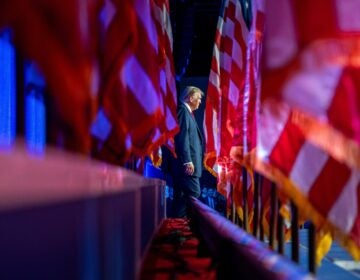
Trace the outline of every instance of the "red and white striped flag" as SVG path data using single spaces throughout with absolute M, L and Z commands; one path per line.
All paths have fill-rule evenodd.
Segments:
M 327 1 L 297 1 L 293 3 L 283 0 L 275 5 L 269 4 L 270 14 L 267 24 L 268 35 L 267 37 L 263 85 L 263 98 L 275 98 L 290 105 L 298 113 L 297 124 L 308 140 L 319 146 L 340 161 L 352 167 L 360 169 L 360 101 L 359 94 L 360 84 L 359 80 L 360 52 L 359 42 L 360 38 L 360 22 L 356 12 L 360 5 L 358 0 L 343 1 L 339 0 Z
M 103 81 L 101 89 L 101 102 L 102 107 L 92 127 L 92 133 L 99 141 L 96 153 L 98 157 L 103 158 L 112 155 L 111 161 L 115 163 L 122 163 L 132 154 L 142 157 L 149 154 L 160 144 L 159 140 L 167 127 L 173 127 L 177 125 L 166 123 L 167 112 L 164 103 L 164 96 L 160 81 L 161 77 L 159 63 L 159 44 L 161 36 L 156 28 L 154 1 L 147 0 L 125 1 L 114 1 L 106 0 L 104 8 L 104 35 L 105 39 L 104 52 L 104 60 L 102 65 Z M 105 51 L 109 49 L 113 50 L 110 55 Z M 169 83 L 164 83 L 167 87 Z
M 205 115 L 205 127 L 206 145 L 205 164 L 206 168 L 215 175 L 217 174 L 213 169 L 215 164 L 221 165 L 223 170 L 229 167 L 230 158 L 229 154 L 232 144 L 234 133 L 236 110 L 239 105 L 241 93 L 244 89 L 246 66 L 246 54 L 248 39 L 248 29 L 244 20 L 240 1 L 236 0 L 224 0 L 217 26 L 212 62 L 207 93 Z
M 131 151 L 127 149 L 125 139 L 127 132 L 127 126 L 121 112 L 126 105 L 124 91 L 119 80 L 120 72 L 126 60 L 133 54 L 138 43 L 137 24 L 137 20 L 135 11 L 130 1 L 124 1 L 121 8 L 117 1 L 108 0 L 104 0 L 99 16 L 101 21 L 102 33 L 99 39 L 101 42 L 100 65 L 101 79 L 99 95 L 99 110 L 95 119 L 91 127 L 91 133 L 94 138 L 94 145 L 93 150 L 94 156 L 103 160 L 116 164 L 123 164 L 129 156 Z
M 173 39 L 170 18 L 170 9 L 168 0 L 154 0 L 153 8 L 156 21 L 155 21 L 157 30 L 159 37 L 159 48 L 158 52 L 159 58 L 160 78 L 161 90 L 164 102 L 164 111 L 165 117 L 164 124 L 161 130 L 161 137 L 158 141 L 160 145 L 164 143 L 172 152 L 174 155 L 174 147 L 172 144 L 174 135 L 178 132 L 177 115 L 177 96 L 175 78 L 175 71 L 173 59 Z
M 311 143 L 293 121 L 296 115 L 288 106 L 273 102 L 263 102 L 259 123 L 259 133 L 257 151 L 257 155 L 259 159 L 256 163 L 256 168 L 261 172 L 276 181 L 281 191 L 290 197 L 298 206 L 303 219 L 311 219 L 322 232 L 333 232 L 351 252 L 354 257 L 359 258 L 358 248 L 359 244 L 359 221 L 358 212 L 359 198 L 358 191 L 360 175 L 358 171 L 349 167 L 333 158 L 325 151 Z M 320 256 L 325 252 L 319 252 Z
M 234 129 L 234 136 L 230 153 L 232 159 L 246 166 L 251 167 L 251 155 L 254 155 L 254 150 L 256 147 L 257 125 L 257 119 L 259 107 L 260 93 L 260 85 L 261 81 L 260 74 L 260 62 L 262 49 L 264 29 L 264 24 L 265 16 L 264 11 L 265 5 L 264 0 L 251 0 L 252 18 L 252 23 L 249 35 L 246 62 L 245 82 L 243 90 L 240 95 L 239 102 L 236 111 L 236 125 Z
M 266 27 L 267 33 L 264 45 L 264 63 L 261 112 L 259 122 L 257 152 L 259 161 L 255 162 L 258 169 L 276 181 L 282 191 L 295 201 L 304 218 L 310 218 L 316 225 L 319 230 L 332 233 L 351 253 L 356 259 L 360 259 L 360 226 L 359 207 L 360 203 L 359 186 L 360 181 L 359 164 L 359 114 L 360 104 L 357 90 L 360 86 L 358 81 L 360 50 L 358 42 L 360 38 L 360 24 L 356 12 L 360 7 L 360 1 L 353 0 L 347 1 L 336 0 L 332 1 L 294 1 L 278 0 L 268 2 L 266 9 Z

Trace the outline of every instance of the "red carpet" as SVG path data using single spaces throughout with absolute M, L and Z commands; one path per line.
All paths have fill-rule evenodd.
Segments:
M 187 219 L 168 219 L 164 220 L 150 245 L 149 249 L 144 258 L 139 278 L 143 280 L 148 279 L 204 279 L 209 280 L 216 279 L 216 268 L 211 258 L 206 256 L 198 256 L 199 241 L 195 235 L 190 229 Z

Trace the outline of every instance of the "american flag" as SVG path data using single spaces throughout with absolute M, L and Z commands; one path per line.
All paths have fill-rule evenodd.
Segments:
M 248 39 L 247 57 L 244 87 L 241 93 L 240 98 L 236 112 L 236 125 L 234 129 L 234 135 L 230 154 L 232 159 L 246 166 L 251 166 L 251 157 L 253 157 L 256 146 L 257 124 L 257 119 L 259 107 L 260 91 L 261 78 L 260 75 L 260 64 L 263 40 L 265 15 L 264 10 L 264 0 L 253 0 L 251 5 L 252 13 L 252 23 Z
M 161 90 L 164 102 L 164 114 L 165 120 L 161 132 L 162 137 L 159 142 L 161 144 L 165 143 L 171 151 L 172 149 L 171 140 L 178 131 L 177 118 L 177 94 L 175 80 L 175 71 L 173 59 L 173 39 L 170 18 L 170 9 L 168 0 L 154 0 L 153 8 L 156 21 L 155 20 L 158 36 L 159 34 L 159 49 L 158 53 L 159 57 L 159 67 Z
M 259 123 L 259 133 L 257 149 L 257 168 L 278 182 L 279 188 L 295 201 L 304 217 L 312 220 L 320 231 L 331 232 L 350 252 L 356 259 L 360 259 L 360 216 L 359 207 L 360 203 L 359 186 L 360 181 L 359 164 L 359 112 L 359 63 L 360 51 L 358 44 L 360 33 L 360 22 L 355 12 L 360 8 L 360 1 L 353 0 L 347 1 L 285 1 L 274 1 L 267 6 L 267 16 L 266 25 L 268 33 L 264 45 L 264 64 L 261 113 Z
M 106 0 L 103 9 L 104 39 L 104 58 L 102 70 L 103 75 L 101 91 L 101 109 L 92 127 L 92 133 L 98 140 L 98 147 L 94 147 L 98 156 L 105 159 L 112 155 L 112 162 L 123 163 L 131 154 L 142 157 L 148 155 L 165 140 L 164 133 L 170 135 L 176 131 L 177 126 L 173 119 L 174 97 L 174 86 L 172 70 L 171 50 L 168 50 L 170 44 L 165 38 L 169 33 L 164 34 L 165 30 L 168 31 L 169 27 L 164 25 L 168 19 L 163 13 L 169 8 L 166 2 L 141 0 L 120 2 Z M 107 49 L 113 49 L 111 56 L 107 53 Z
M 247 198 L 246 198 L 249 217 L 248 219 L 249 225 L 249 229 L 252 225 L 254 195 L 254 180 L 253 163 L 255 156 L 259 104 L 260 86 L 261 81 L 260 74 L 260 62 L 262 49 L 264 29 L 265 9 L 263 0 L 253 0 L 248 3 L 251 12 L 251 20 L 246 59 L 246 66 L 244 86 L 241 92 L 238 105 L 236 111 L 234 133 L 230 155 L 233 162 L 232 167 L 233 174 L 240 173 L 233 178 L 238 178 L 232 182 L 234 189 L 234 200 L 239 210 L 238 211 L 240 218 L 244 217 L 242 216 L 243 199 L 243 192 L 242 188 L 247 187 Z M 244 180 L 241 168 L 246 168 L 247 180 Z M 247 181 L 247 185 L 242 184 Z
M 223 3 L 217 26 L 207 94 L 205 114 L 205 126 L 206 146 L 205 165 L 210 172 L 214 173 L 213 167 L 216 163 L 221 166 L 223 170 L 229 166 L 229 154 L 233 141 L 236 112 L 237 107 L 239 106 L 241 93 L 244 89 L 246 66 L 246 53 L 249 33 L 242 12 L 242 7 L 240 1 L 236 0 L 225 0 Z

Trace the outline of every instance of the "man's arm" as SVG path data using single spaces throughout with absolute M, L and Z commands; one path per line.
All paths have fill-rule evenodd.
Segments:
M 187 165 L 191 163 L 192 166 L 192 160 L 190 154 L 189 130 L 189 123 L 188 112 L 186 112 L 187 108 L 183 106 L 181 106 L 178 111 L 178 117 L 179 133 L 176 135 L 175 140 L 175 145 L 176 153 L 182 165 Z

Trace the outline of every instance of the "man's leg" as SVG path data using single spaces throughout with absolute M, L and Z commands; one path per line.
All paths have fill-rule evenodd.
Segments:
M 184 192 L 186 196 L 192 196 L 196 198 L 197 198 L 200 196 L 201 192 L 200 185 L 200 181 L 198 177 L 190 176 L 188 176 L 184 178 L 184 182 L 182 186 Z
M 199 198 L 201 194 L 200 183 L 199 178 L 197 177 L 189 176 L 185 178 L 184 179 L 183 189 L 185 200 L 185 206 L 186 212 L 188 217 L 191 218 L 190 211 L 189 212 L 190 207 L 189 203 L 189 199 L 191 196 L 197 198 Z
M 171 208 L 172 210 L 170 214 L 170 217 L 177 218 L 181 218 L 186 217 L 186 198 L 183 192 L 182 184 L 181 180 L 176 180 L 176 183 L 174 183 L 174 187 L 172 207 Z

